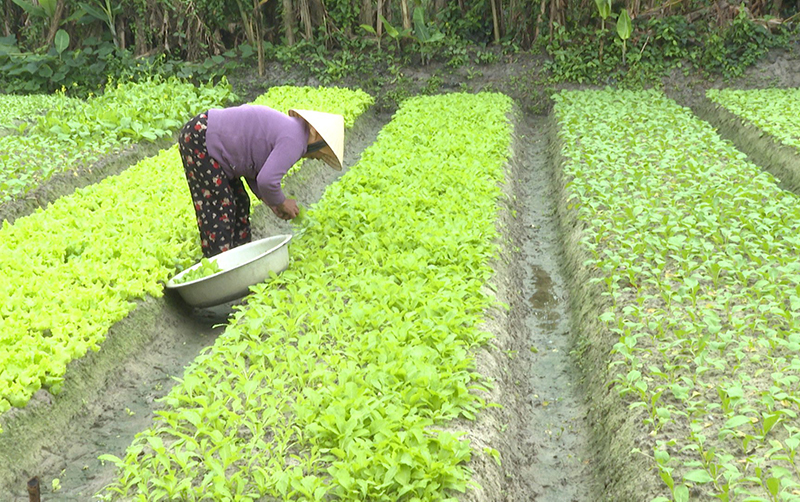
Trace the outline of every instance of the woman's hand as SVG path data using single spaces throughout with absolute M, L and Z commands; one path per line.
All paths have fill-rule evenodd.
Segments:
M 295 200 L 293 199 L 285 199 L 284 202 L 279 205 L 275 206 L 270 206 L 274 214 L 280 218 L 286 220 L 290 220 L 295 218 L 299 213 L 299 209 Z

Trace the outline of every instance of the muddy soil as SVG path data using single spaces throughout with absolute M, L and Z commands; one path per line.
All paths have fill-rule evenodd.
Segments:
M 497 449 L 502 463 L 499 468 L 487 454 L 475 456 L 469 464 L 480 487 L 459 498 L 466 502 L 508 501 L 581 502 L 594 500 L 597 492 L 589 451 L 590 433 L 580 384 L 580 375 L 570 356 L 574 341 L 569 313 L 569 293 L 563 273 L 554 187 L 547 152 L 546 117 L 518 113 L 515 122 L 514 152 L 500 209 L 499 228 L 502 235 L 500 256 L 493 264 L 496 274 L 490 281 L 498 299 L 510 307 L 507 311 L 500 309 L 488 313 L 486 327 L 494 336 L 491 347 L 479 351 L 476 358 L 478 372 L 492 381 L 493 388 L 484 397 L 489 403 L 499 403 L 503 407 L 483 409 L 474 426 L 467 423 L 453 424 L 460 430 L 465 430 L 474 450 L 480 452 L 487 448 Z
M 579 383 L 581 378 L 570 356 L 574 342 L 568 309 L 569 291 L 562 270 L 561 249 L 556 211 L 556 200 L 547 153 L 546 120 L 542 117 L 529 116 L 518 125 L 516 161 L 519 165 L 517 183 L 518 217 L 522 229 L 518 267 L 523 268 L 522 305 L 514 305 L 522 317 L 526 346 L 522 347 L 513 365 L 526 379 L 528 390 L 524 409 L 525 419 L 520 439 L 533 443 L 533 455 L 519 472 L 520 477 L 531 480 L 530 500 L 543 502 L 573 502 L 594 500 L 591 459 L 588 448 L 589 429 L 586 419 L 586 409 Z
M 44 501 L 87 501 L 114 478 L 114 465 L 99 462 L 97 455 L 110 454 L 122 457 L 136 434 L 149 426 L 159 405 L 158 399 L 166 395 L 201 350 L 213 344 L 228 316 L 242 302 L 233 302 L 207 309 L 192 309 L 175 296 L 168 293 L 163 299 L 149 298 L 141 302 L 127 318 L 112 327 L 100 351 L 70 364 L 62 393 L 55 397 L 45 391 L 38 392 L 26 408 L 9 412 L 4 418 L 5 431 L 0 438 L 0 501 L 28 501 L 27 481 L 34 476 L 39 476 Z M 367 112 L 348 134 L 344 171 L 335 171 L 318 161 L 307 161 L 299 172 L 286 180 L 285 192 L 305 205 L 311 205 L 320 199 L 326 187 L 337 179 L 359 160 L 362 150 L 375 141 L 378 131 L 391 117 Z M 291 224 L 276 218 L 263 204 L 255 210 L 252 219 L 252 231 L 255 239 L 279 233 L 292 233 Z M 59 487 L 53 491 L 54 479 Z

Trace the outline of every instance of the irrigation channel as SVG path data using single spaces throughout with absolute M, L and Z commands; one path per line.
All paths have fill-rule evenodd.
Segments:
M 509 199 L 504 234 L 507 239 L 503 275 L 505 300 L 510 306 L 503 339 L 489 350 L 499 377 L 492 397 L 504 407 L 486 410 L 493 418 L 474 426 L 492 428 L 485 442 L 500 451 L 501 465 L 475 454 L 472 467 L 482 488 L 464 496 L 465 500 L 495 501 L 580 502 L 598 499 L 592 468 L 586 410 L 570 352 L 571 342 L 568 289 L 562 272 L 555 192 L 547 152 L 547 121 L 544 117 L 519 115 L 515 130 L 515 147 L 506 194 Z M 159 406 L 158 399 L 166 395 L 187 366 L 205 348 L 215 343 L 233 303 L 217 309 L 191 310 L 177 297 L 144 300 L 130 316 L 111 328 L 103 349 L 71 367 L 62 394 L 55 398 L 41 390 L 25 410 L 18 411 L 16 426 L 23 428 L 12 446 L 0 436 L 0 451 L 13 453 L 18 460 L 12 476 L 0 476 L 0 501 L 28 501 L 27 482 L 33 476 L 40 477 L 43 501 L 86 501 L 114 479 L 114 465 L 97 460 L 99 454 L 122 456 L 136 434 L 149 426 Z M 318 201 L 327 185 L 340 175 L 318 163 L 308 163 L 287 185 L 287 191 L 306 204 Z M 353 165 L 390 117 L 367 114 L 358 121 L 348 138 L 347 166 Z M 253 216 L 255 238 L 290 231 L 289 225 L 274 218 L 265 207 L 258 208 Z M 13 415 L 8 427 L 16 427 Z
M 550 164 L 546 154 L 546 119 L 528 116 L 518 124 L 516 132 L 518 147 L 515 153 L 516 163 L 518 216 L 521 227 L 519 261 L 524 271 L 522 282 L 522 305 L 513 306 L 521 313 L 523 331 L 529 347 L 519 352 L 519 371 L 527 375 L 526 405 L 528 418 L 520 432 L 529 439 L 534 454 L 519 475 L 530 480 L 531 499 L 540 502 L 567 502 L 595 500 L 589 451 L 588 430 L 585 420 L 586 411 L 580 389 L 578 373 L 570 356 L 571 336 L 567 286 L 561 270 L 560 247 L 555 195 Z

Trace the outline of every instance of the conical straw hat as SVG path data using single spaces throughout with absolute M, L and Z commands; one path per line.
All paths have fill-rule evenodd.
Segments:
M 299 117 L 303 119 L 315 129 L 333 152 L 335 158 L 331 158 L 327 156 L 322 159 L 330 166 L 337 170 L 341 170 L 343 165 L 344 135 L 344 121 L 342 115 L 328 113 L 308 110 L 290 109 L 289 115 Z

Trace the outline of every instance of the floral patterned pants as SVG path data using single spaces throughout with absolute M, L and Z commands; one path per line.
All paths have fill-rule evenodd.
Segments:
M 196 214 L 203 256 L 210 257 L 251 241 L 249 214 L 250 210 L 250 199 L 240 178 L 229 179 L 217 161 L 209 156 L 206 143 L 207 113 L 201 113 L 192 119 L 183 127 L 179 140 L 179 148 Z

